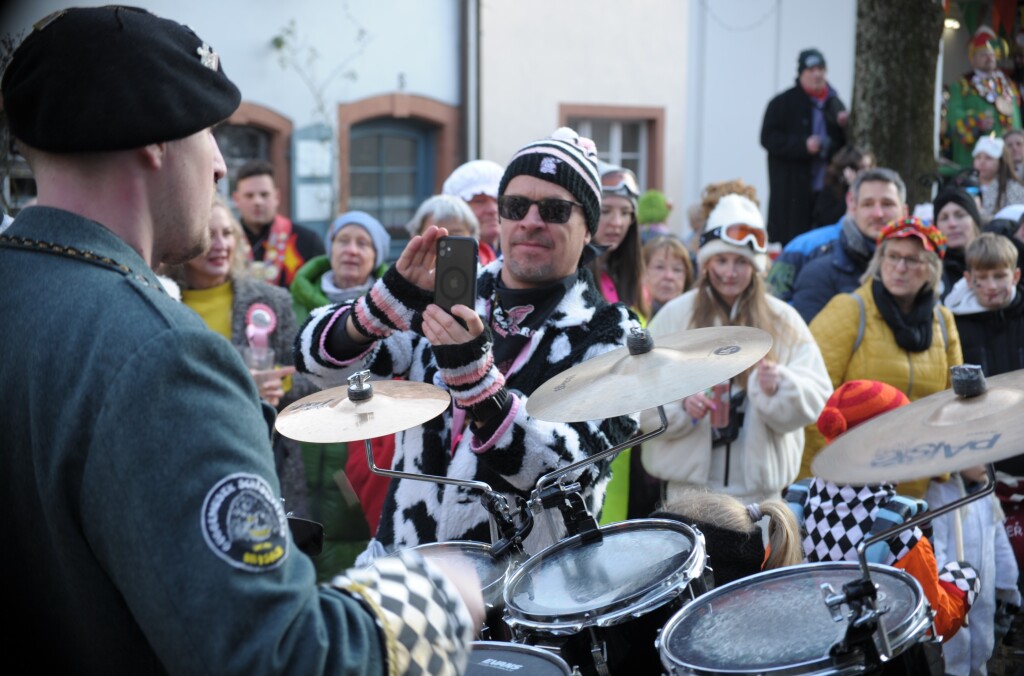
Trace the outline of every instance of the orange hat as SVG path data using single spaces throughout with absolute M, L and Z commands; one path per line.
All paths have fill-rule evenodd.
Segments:
M 906 395 L 894 387 L 878 381 L 870 380 L 854 380 L 845 383 L 835 390 L 828 400 L 824 409 L 817 420 L 817 428 L 829 442 L 848 430 L 878 415 L 911 403 Z

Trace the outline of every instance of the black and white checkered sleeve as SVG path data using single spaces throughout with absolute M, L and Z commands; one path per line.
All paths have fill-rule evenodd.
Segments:
M 406 674 L 413 676 L 456 675 L 465 670 L 475 630 L 469 611 L 454 585 L 434 567 L 414 553 L 402 552 L 396 555 L 380 558 L 367 568 L 349 570 L 330 581 L 333 587 L 354 595 L 366 604 L 377 618 L 386 646 L 386 656 L 389 674 Z
M 963 561 L 950 561 L 941 568 L 939 574 L 939 581 L 948 587 L 955 587 L 960 596 L 965 597 L 969 609 L 974 603 L 980 591 L 980 579 L 978 573 L 972 565 Z

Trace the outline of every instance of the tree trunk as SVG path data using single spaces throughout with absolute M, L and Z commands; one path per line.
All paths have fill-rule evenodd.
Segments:
M 858 0 L 854 89 L 850 120 L 853 142 L 872 151 L 879 165 L 891 168 L 898 172 L 908 186 L 907 205 L 931 201 L 931 178 L 936 173 L 934 112 L 938 55 L 944 20 L 943 2 L 938 0 Z

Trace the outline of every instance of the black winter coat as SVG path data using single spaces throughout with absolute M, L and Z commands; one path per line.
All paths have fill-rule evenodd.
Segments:
M 979 364 L 986 376 L 993 376 L 1024 368 L 1024 285 L 1019 285 L 1016 296 L 1008 307 L 998 310 L 969 314 L 958 314 L 954 315 L 961 342 L 964 364 Z
M 815 199 L 812 189 L 812 165 L 814 157 L 806 150 L 806 139 L 812 135 L 812 100 L 797 83 L 794 87 L 781 93 L 771 100 L 765 113 L 761 134 L 761 145 L 768 151 L 769 203 L 767 226 L 770 240 L 784 245 L 797 235 L 810 230 Z M 846 108 L 830 85 L 824 108 L 828 142 L 822 144 L 822 157 L 827 162 L 837 150 L 846 144 L 845 130 L 838 124 L 837 115 Z

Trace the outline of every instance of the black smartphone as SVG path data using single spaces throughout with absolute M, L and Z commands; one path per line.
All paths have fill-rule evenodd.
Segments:
M 476 240 L 471 237 L 441 237 L 437 243 L 437 252 L 435 268 L 435 282 L 434 303 L 450 313 L 454 305 L 461 304 L 471 308 L 475 307 L 478 248 Z M 466 325 L 460 318 L 459 323 Z

